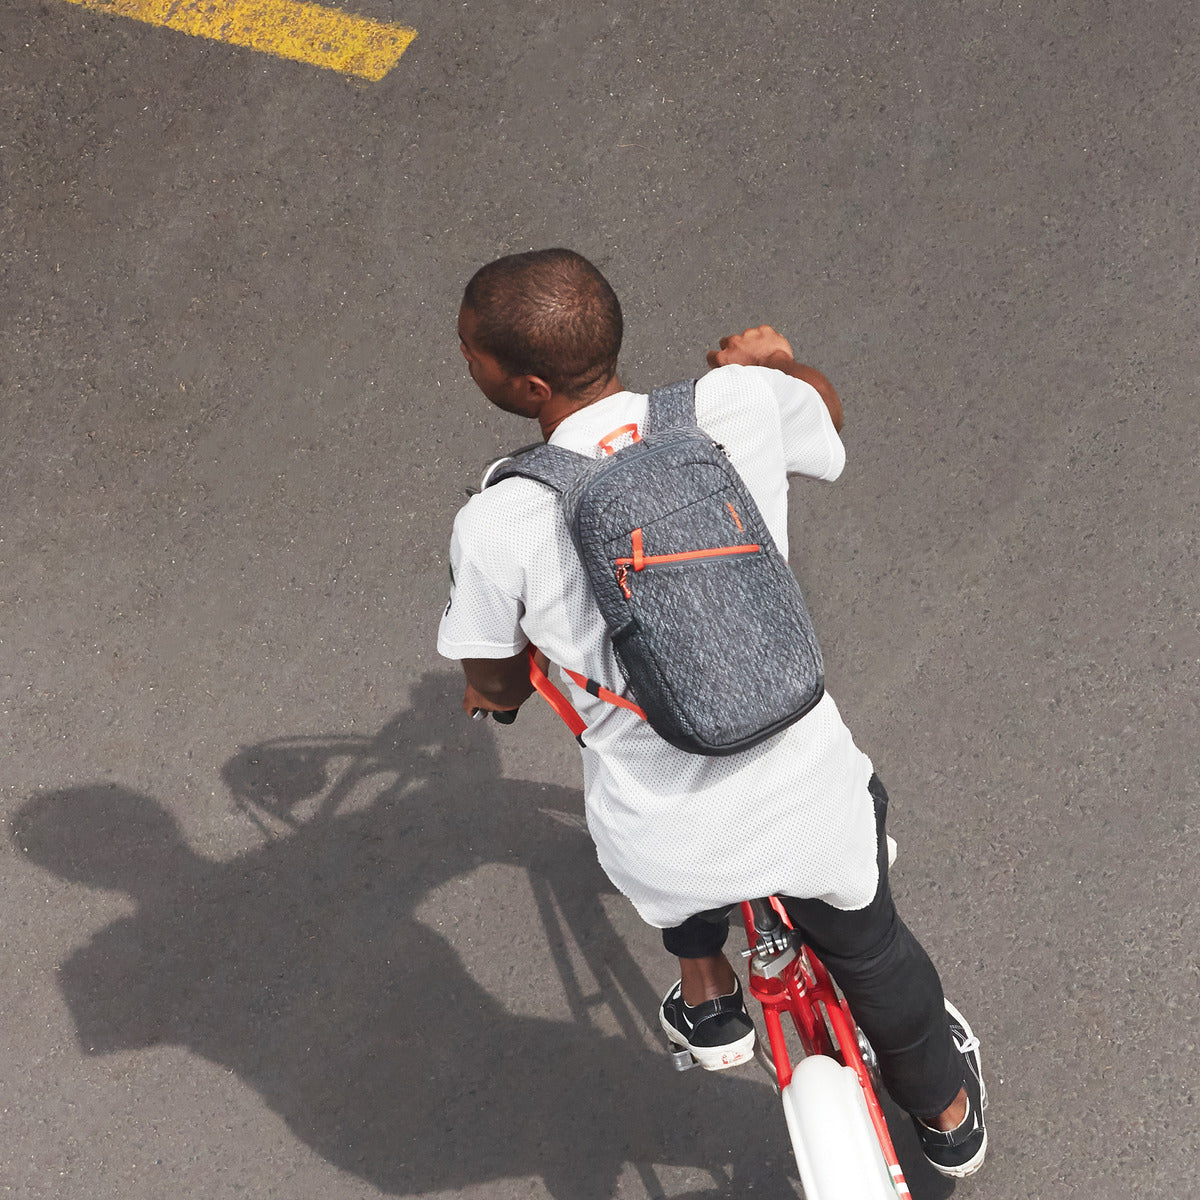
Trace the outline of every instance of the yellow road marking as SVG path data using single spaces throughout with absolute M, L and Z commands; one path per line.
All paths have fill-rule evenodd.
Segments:
M 375 81 L 384 78 L 416 36 L 414 29 L 364 19 L 338 10 L 296 0 L 68 0 L 91 10 L 119 15 L 190 34 L 241 46 Z

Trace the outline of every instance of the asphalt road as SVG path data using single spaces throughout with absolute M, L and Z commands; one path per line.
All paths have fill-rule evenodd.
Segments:
M 849 466 L 837 485 L 797 487 L 791 543 L 825 646 L 830 689 L 892 793 L 899 901 L 984 1041 L 993 1147 L 984 1174 L 952 1190 L 904 1155 L 917 1200 L 1193 1197 L 1200 1160 L 1197 917 L 1197 321 L 1200 9 L 1184 0 L 1126 9 L 1101 3 L 746 4 L 355 3 L 360 14 L 415 26 L 418 39 L 378 84 L 49 0 L 9 0 L 0 15 L 3 472 L 0 476 L 0 690 L 4 717 L 0 1192 L 37 1200 L 404 1196 L 592 1200 L 797 1194 L 780 1114 L 761 1074 L 675 1076 L 652 1030 L 672 963 L 599 871 L 583 831 L 574 747 L 546 712 L 528 711 L 509 731 L 460 718 L 456 672 L 435 655 L 450 519 L 483 462 L 531 436 L 472 392 L 453 335 L 458 295 L 475 266 L 509 250 L 567 243 L 598 261 L 626 304 L 624 379 L 643 388 L 697 370 L 720 335 L 768 320 L 842 392 Z

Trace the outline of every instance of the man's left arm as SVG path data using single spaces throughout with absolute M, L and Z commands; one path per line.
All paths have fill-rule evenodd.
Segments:
M 835 431 L 840 434 L 844 423 L 844 413 L 840 398 L 828 379 L 819 371 L 797 361 L 787 340 L 770 326 L 765 325 L 746 329 L 743 333 L 720 338 L 719 350 L 707 352 L 708 365 L 713 368 L 730 364 L 768 367 L 808 384 L 817 392 L 829 413 Z

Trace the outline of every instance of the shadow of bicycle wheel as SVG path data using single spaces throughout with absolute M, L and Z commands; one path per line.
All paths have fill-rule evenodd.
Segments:
M 543 813 L 579 811 L 580 795 L 569 789 L 501 778 L 492 732 L 484 723 L 446 722 L 458 689 L 457 678 L 432 674 L 416 689 L 411 705 L 371 737 L 303 737 L 244 747 L 231 757 L 224 771 L 237 810 L 261 829 L 261 845 L 224 862 L 194 853 L 167 807 L 148 795 L 109 783 L 39 793 L 24 804 L 11 836 L 28 859 L 70 881 L 127 894 L 134 911 L 106 926 L 62 960 L 57 975 L 84 1053 L 92 1056 L 173 1044 L 237 1074 L 306 1146 L 389 1195 L 417 1195 L 539 1175 L 554 1200 L 607 1200 L 631 1166 L 647 1195 L 667 1196 L 663 1178 L 686 1179 L 684 1195 L 711 1198 L 770 1188 L 788 1194 L 795 1176 L 781 1116 L 769 1087 L 750 1077 L 680 1077 L 644 1037 L 659 1002 L 638 962 L 655 937 L 632 951 L 613 924 L 604 900 L 612 891 L 579 827 Z M 498 992 L 481 987 L 423 905 L 437 890 L 488 877 L 486 863 L 526 871 L 544 919 L 505 926 L 502 887 L 470 897 L 495 912 L 494 951 L 520 973 L 538 950 L 561 973 L 568 959 L 585 963 L 610 1020 L 601 1028 L 579 1004 L 545 1016 L 517 1015 Z

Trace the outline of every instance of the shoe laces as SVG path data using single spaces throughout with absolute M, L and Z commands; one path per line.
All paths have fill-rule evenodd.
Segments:
M 971 1036 L 960 1039 L 956 1036 L 954 1040 L 959 1052 L 964 1054 L 977 1052 L 980 1048 L 980 1041 L 978 1037 L 972 1034 Z
M 977 1053 L 980 1048 L 980 1040 L 975 1034 L 960 1038 L 956 1034 L 953 1039 L 957 1048 L 964 1056 Z M 968 1063 L 980 1086 L 980 1109 L 988 1109 L 988 1097 L 986 1088 L 974 1066 Z

